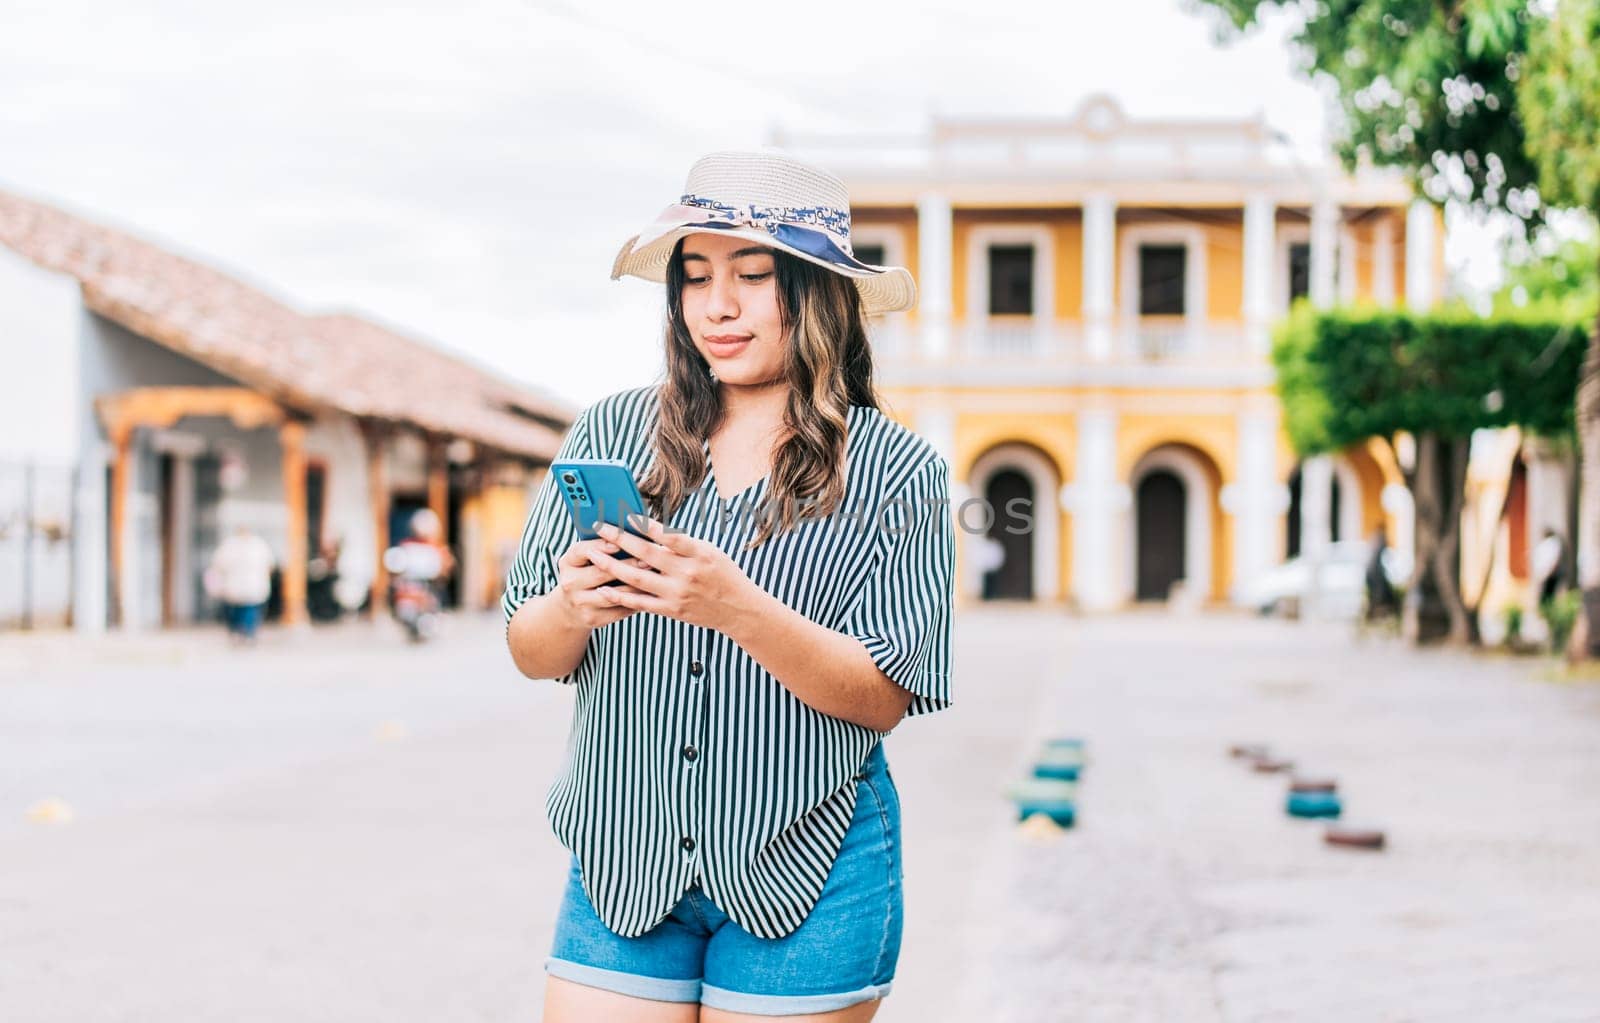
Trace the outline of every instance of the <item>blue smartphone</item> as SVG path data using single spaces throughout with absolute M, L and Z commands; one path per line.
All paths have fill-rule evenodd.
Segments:
M 579 539 L 598 539 L 597 527 L 604 521 L 636 535 L 645 536 L 626 522 L 628 514 L 648 514 L 627 462 L 609 459 L 570 459 L 553 462 L 550 469 L 567 505 Z M 626 550 L 619 550 L 612 556 L 620 559 L 633 557 Z M 606 585 L 620 585 L 619 579 Z

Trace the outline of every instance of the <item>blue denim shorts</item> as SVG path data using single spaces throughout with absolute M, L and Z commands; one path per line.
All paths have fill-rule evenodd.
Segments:
M 617 935 L 598 918 L 582 887 L 578 862 L 572 859 L 546 973 L 574 982 L 652 1000 L 695 1003 L 742 1013 L 778 1016 L 831 1011 L 888 995 L 898 959 L 903 923 L 900 802 L 880 742 L 857 775 L 857 797 L 853 819 L 815 906 L 798 929 L 779 939 L 751 936 L 714 905 L 699 886 L 691 887 L 663 921 L 647 933 L 631 938 Z

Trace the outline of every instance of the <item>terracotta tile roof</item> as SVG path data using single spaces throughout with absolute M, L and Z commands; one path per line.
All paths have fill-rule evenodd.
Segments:
M 549 461 L 577 410 L 552 396 L 512 382 L 425 343 L 353 315 L 307 315 L 219 271 L 139 239 L 38 202 L 0 191 L 0 242 L 39 266 L 77 278 L 87 307 L 130 330 L 301 410 L 332 409 L 375 420 L 407 424 L 450 437 L 460 437 L 518 456 Z

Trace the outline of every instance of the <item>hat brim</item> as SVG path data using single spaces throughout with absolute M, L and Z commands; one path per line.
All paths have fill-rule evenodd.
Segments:
M 865 314 L 872 315 L 909 309 L 916 304 L 916 287 L 912 274 L 903 267 L 879 266 L 863 263 L 839 251 L 835 258 L 825 258 L 792 244 L 762 228 L 714 224 L 654 225 L 644 233 L 629 239 L 622 247 L 614 261 L 611 276 L 614 280 L 626 275 L 664 284 L 673 248 L 681 237 L 697 233 L 720 233 L 751 240 L 800 258 L 851 279 L 859 292 Z M 819 234 L 810 231 L 822 242 L 816 248 L 824 252 L 833 247 Z

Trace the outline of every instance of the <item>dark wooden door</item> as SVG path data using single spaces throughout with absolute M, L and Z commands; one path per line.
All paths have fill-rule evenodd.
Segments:
M 1186 495 L 1182 481 L 1169 470 L 1155 470 L 1144 477 L 1137 490 L 1137 507 L 1136 550 L 1137 570 L 1136 599 L 1141 600 L 1166 600 L 1172 583 L 1184 578 L 1186 543 L 1185 533 Z
M 1034 596 L 1034 583 L 1032 574 L 1034 531 L 1037 527 L 1038 509 L 1034 507 L 1032 482 L 1023 473 L 1011 469 L 1003 469 L 992 475 L 987 485 L 985 497 L 994 512 L 994 521 L 986 535 L 1002 544 L 1004 559 L 999 568 L 985 574 L 983 592 L 986 599 L 1012 599 L 1031 600 Z M 1008 502 L 1018 500 L 1015 513 L 1008 511 Z M 1033 528 L 1027 528 L 1025 516 L 1033 520 Z

